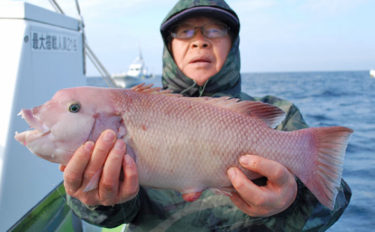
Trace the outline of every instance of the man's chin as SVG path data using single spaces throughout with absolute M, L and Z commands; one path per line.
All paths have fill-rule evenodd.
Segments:
M 206 83 L 209 78 L 216 74 L 216 72 L 209 71 L 205 70 L 197 70 L 199 71 L 190 72 L 191 73 L 189 76 L 189 72 L 187 73 L 185 73 L 186 76 L 195 81 L 198 85 L 202 86 Z

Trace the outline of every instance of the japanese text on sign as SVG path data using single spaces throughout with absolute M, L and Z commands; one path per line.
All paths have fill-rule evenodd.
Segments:
M 33 50 L 44 51 L 55 51 L 76 52 L 78 49 L 78 39 L 75 37 L 67 35 L 54 33 L 38 32 L 32 32 L 31 34 L 32 48 Z

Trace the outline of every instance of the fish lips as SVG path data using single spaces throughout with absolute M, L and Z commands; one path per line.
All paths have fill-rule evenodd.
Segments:
M 18 115 L 19 115 L 28 123 L 30 127 L 35 129 L 42 133 L 45 133 L 51 130 L 43 123 L 33 114 L 32 110 L 24 109 L 22 109 Z
M 18 115 L 22 117 L 29 125 L 32 129 L 33 130 L 28 130 L 21 133 L 16 132 L 15 139 L 21 143 L 25 145 L 30 142 L 39 137 L 41 137 L 49 133 L 50 133 L 50 129 L 43 123 L 33 114 L 32 110 L 24 109 L 22 109 Z

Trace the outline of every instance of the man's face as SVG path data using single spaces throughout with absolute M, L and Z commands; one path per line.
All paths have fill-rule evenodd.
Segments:
M 227 32 L 224 36 L 216 38 L 209 38 L 201 33 L 203 32 L 197 28 L 204 26 L 213 30 L 215 30 L 216 25 L 219 27 L 223 25 L 219 21 L 206 17 L 196 17 L 187 19 L 180 23 L 177 27 L 175 31 L 184 31 L 184 28 L 189 28 L 196 27 L 197 29 L 195 34 L 190 38 L 173 38 L 171 44 L 172 53 L 175 61 L 180 70 L 188 77 L 196 81 L 197 84 L 201 86 L 212 76 L 220 71 L 231 48 L 231 39 Z

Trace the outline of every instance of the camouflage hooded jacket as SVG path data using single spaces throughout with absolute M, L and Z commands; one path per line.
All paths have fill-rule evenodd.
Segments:
M 294 203 L 284 212 L 268 217 L 250 217 L 234 206 L 228 197 L 214 194 L 206 190 L 197 201 L 190 203 L 183 200 L 180 193 L 170 190 L 164 190 L 141 187 L 137 197 L 125 203 L 109 207 L 102 206 L 90 207 L 84 205 L 78 200 L 68 196 L 68 204 L 78 216 L 91 223 L 106 227 L 114 227 L 127 222 L 126 231 L 230 231 L 324 231 L 339 218 L 350 201 L 351 193 L 349 186 L 343 181 L 336 202 L 335 209 L 331 211 L 320 204 L 307 188 L 298 180 L 298 193 Z M 204 86 L 199 86 L 192 80 L 184 75 L 177 67 L 168 49 L 167 38 L 163 37 L 166 42 L 163 57 L 163 75 L 162 79 L 163 87 L 187 96 L 229 96 L 245 100 L 257 100 L 278 106 L 286 112 L 286 118 L 276 129 L 289 131 L 307 127 L 299 111 L 294 105 L 287 101 L 271 96 L 260 98 L 253 98 L 241 91 L 240 59 L 239 48 L 239 39 L 236 35 L 230 52 L 224 65 L 220 72 L 210 78 Z M 220 0 L 180 0 L 167 16 L 164 22 L 177 13 L 189 8 L 197 6 L 214 6 L 235 14 L 225 2 Z

